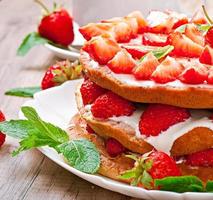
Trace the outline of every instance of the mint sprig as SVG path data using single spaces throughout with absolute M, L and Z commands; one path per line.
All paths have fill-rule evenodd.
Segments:
M 14 88 L 9 90 L 5 92 L 5 95 L 13 96 L 24 97 L 33 97 L 34 94 L 40 91 L 41 91 L 41 87 L 40 86 L 36 86 L 34 87 L 30 87 Z
M 10 136 L 16 138 L 21 139 L 20 143 L 20 147 L 13 152 L 13 156 L 14 156 L 25 150 L 31 149 L 37 147 L 48 146 L 53 148 L 59 153 L 63 155 L 70 165 L 79 170 L 83 172 L 90 173 L 92 174 L 97 172 L 99 168 L 100 164 L 100 157 L 99 153 L 94 144 L 89 141 L 85 139 L 79 140 L 73 140 L 69 141 L 69 136 L 65 131 L 58 127 L 50 123 L 46 122 L 41 119 L 37 113 L 34 108 L 25 106 L 21 109 L 23 113 L 27 120 L 13 120 L 0 123 L 0 131 L 1 131 Z
M 31 48 L 35 47 L 33 46 L 49 43 L 50 43 L 52 42 L 47 39 L 40 36 L 39 33 L 35 32 L 31 32 L 33 33 L 29 33 L 24 39 L 19 47 L 17 51 L 17 55 L 20 56 L 25 56 Z
M 175 47 L 171 45 L 167 45 L 167 46 L 157 48 L 149 52 L 149 53 L 152 52 L 155 57 L 159 60 L 169 54 L 174 48 Z M 140 60 L 140 62 L 145 58 L 148 53 L 144 55 Z
M 207 181 L 206 186 L 206 192 L 213 192 L 213 179 L 212 181 L 208 180 L 210 181 Z

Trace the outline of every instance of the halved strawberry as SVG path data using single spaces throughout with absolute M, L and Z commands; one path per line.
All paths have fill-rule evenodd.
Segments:
M 130 53 L 131 54 L 133 58 L 138 59 L 140 59 L 142 57 L 147 53 L 156 49 L 158 47 L 150 46 L 142 45 L 130 44 L 126 45 L 124 44 L 121 46 L 129 52 L 127 53 Z
M 112 59 L 115 55 L 121 49 L 117 43 L 113 40 L 107 36 L 98 36 L 93 38 L 89 41 L 83 49 L 83 50 L 87 51 L 90 55 L 92 57 L 100 64 L 103 65 L 108 63 L 108 61 Z
M 151 136 L 156 136 L 160 134 L 161 132 L 166 131 L 169 127 L 173 125 L 184 121 L 190 117 L 190 113 L 185 108 L 181 108 L 169 105 L 157 104 L 150 104 L 145 110 L 142 114 L 139 123 L 139 128 L 140 132 L 142 135 Z
M 147 18 L 148 24 L 148 31 L 154 33 L 162 33 L 167 34 L 171 32 L 174 25 L 174 21 L 167 13 L 159 11 L 151 11 L 148 16 Z
M 129 25 L 131 29 L 131 38 L 136 38 L 137 37 L 139 28 L 138 23 L 136 18 L 128 17 L 124 17 L 124 19 Z
M 175 29 L 184 24 L 187 24 L 188 23 L 188 19 L 186 15 L 184 14 L 169 10 L 166 10 L 165 13 L 167 13 L 173 20 L 174 25 L 173 25 L 172 29 Z
M 196 60 L 194 61 L 186 62 L 184 66 L 185 68 L 185 70 L 180 74 L 179 79 L 181 82 L 189 84 L 201 84 L 206 80 L 207 80 L 208 75 L 208 71 L 206 67 L 197 61 Z
M 171 52 L 176 56 L 193 57 L 199 57 L 201 55 L 203 48 L 203 47 L 194 42 L 190 39 L 184 35 L 178 32 L 174 32 L 169 35 L 169 40 L 170 44 L 174 46 L 174 50 Z
M 204 64 L 206 64 L 213 65 L 213 49 L 207 45 L 204 49 L 199 59 L 200 62 Z
M 136 18 L 138 25 L 138 32 L 140 33 L 144 33 L 142 32 L 146 31 L 147 27 L 147 22 L 143 16 L 140 11 L 135 11 L 131 13 L 126 17 L 135 18 Z
M 130 74 L 131 73 L 133 68 L 134 68 L 136 64 L 134 60 L 130 54 L 124 49 L 120 50 L 122 51 L 117 52 L 117 54 L 109 61 L 107 65 L 113 72 L 118 73 Z
M 197 28 L 194 24 L 187 24 L 185 30 L 185 35 L 193 41 L 198 44 L 202 46 L 206 45 L 205 44 L 204 38 L 200 31 Z
M 80 27 L 79 30 L 79 31 L 87 41 L 91 39 L 92 37 L 97 36 L 104 34 L 108 34 L 107 33 L 110 35 L 113 35 L 112 28 L 112 24 L 108 23 L 89 23 L 88 25 Z
M 146 45 L 155 46 L 164 46 L 168 45 L 168 41 L 167 39 L 168 35 L 164 34 L 160 34 L 148 33 L 144 33 L 142 37 L 142 44 Z
M 208 84 L 213 84 L 213 68 L 212 66 L 209 70 L 208 79 L 207 80 Z M 213 120 L 213 116 L 212 114 L 212 118 Z
M 181 73 L 184 69 L 184 67 L 173 58 L 168 56 L 167 56 L 165 60 L 159 65 L 158 65 L 156 69 L 151 76 L 151 79 L 158 83 L 165 83 L 170 82 L 176 80 L 176 79 Z
M 149 79 L 152 74 L 156 68 L 160 63 L 159 63 L 157 58 L 154 56 L 152 52 L 151 52 L 147 54 L 143 59 L 133 70 L 133 75 L 134 75 L 136 79 L 141 80 L 145 80 Z
M 191 22 L 197 24 L 207 24 L 207 21 L 203 13 L 203 11 L 199 10 L 196 12 L 195 13 L 192 17 L 190 21 Z

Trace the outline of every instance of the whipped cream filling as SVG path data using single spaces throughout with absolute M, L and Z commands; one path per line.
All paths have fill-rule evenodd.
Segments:
M 117 74 L 111 71 L 107 66 L 103 66 L 99 65 L 99 63 L 91 59 L 88 53 L 84 52 L 84 54 L 90 60 L 89 64 L 91 68 L 97 69 L 101 67 L 105 67 L 109 69 L 109 71 L 108 73 L 113 76 L 113 77 L 119 81 L 124 84 L 127 84 L 131 86 L 142 87 L 163 87 L 180 88 L 200 88 L 213 89 L 213 85 L 207 84 L 208 83 L 198 84 L 187 84 L 183 83 L 179 80 L 177 80 L 163 84 L 160 84 L 155 82 L 151 80 L 138 80 L 131 74 Z
M 177 139 L 195 128 L 200 127 L 204 127 L 213 130 L 213 122 L 208 118 L 211 114 L 211 112 L 204 110 L 190 110 L 191 116 L 191 117 L 184 121 L 171 126 L 167 130 L 162 132 L 157 136 L 151 136 L 147 137 L 147 136 L 141 134 L 139 130 L 139 121 L 144 109 L 143 107 L 139 107 L 131 116 L 128 116 L 112 117 L 107 120 L 112 120 L 117 122 L 121 122 L 126 124 L 132 127 L 135 131 L 135 136 L 144 140 L 148 143 L 150 144 L 156 149 L 160 151 L 167 152 L 165 153 L 170 154 L 170 151 L 174 143 Z M 85 108 L 88 116 L 92 116 L 91 109 L 91 105 L 87 105 Z
M 143 110 L 141 109 L 137 109 L 131 116 L 127 116 L 115 117 L 110 118 L 110 120 L 112 120 L 125 123 L 129 125 L 135 130 L 135 134 L 137 138 L 141 138 L 143 139 L 150 144 L 156 149 L 167 153 L 170 154 L 170 151 L 176 139 L 177 139 L 182 136 L 186 133 L 192 130 L 197 127 L 205 127 L 210 129 L 213 130 L 213 122 L 207 117 L 209 117 L 211 113 L 207 111 L 203 110 L 191 110 L 191 117 L 183 122 L 178 123 L 170 127 L 165 131 L 161 132 L 158 136 L 151 136 L 147 137 L 141 134 L 139 130 L 139 123 L 140 117 L 143 112 Z

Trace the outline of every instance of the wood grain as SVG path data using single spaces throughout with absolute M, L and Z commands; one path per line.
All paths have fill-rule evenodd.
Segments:
M 70 173 L 53 162 L 36 150 L 25 152 L 16 157 L 12 158 L 10 154 L 17 147 L 18 143 L 11 138 L 7 138 L 5 145 L 0 149 L 0 199 L 3 200 L 38 200 L 67 200 L 75 199 L 80 200 L 86 199 L 87 200 L 99 199 L 108 200 L 128 200 L 132 198 L 100 188 L 85 181 Z M 48 50 L 41 46 L 35 48 L 26 56 L 22 58 L 16 56 L 16 50 L 22 39 L 27 33 L 36 30 L 36 25 L 40 14 L 40 10 L 31 0 L 0 0 L 0 11 L 1 15 L 0 26 L 0 109 L 2 109 L 8 119 L 13 118 L 17 118 L 18 111 L 20 107 L 26 99 L 13 97 L 4 96 L 4 92 L 11 88 L 21 86 L 30 86 L 39 85 L 42 76 L 46 67 L 52 63 L 57 59 Z M 64 2 L 69 8 L 70 0 L 65 0 Z M 47 2 L 51 4 L 52 0 Z

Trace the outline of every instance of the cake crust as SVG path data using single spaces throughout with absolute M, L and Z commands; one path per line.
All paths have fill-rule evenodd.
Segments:
M 166 86 L 155 86 L 149 87 L 137 86 L 133 86 L 126 83 L 122 82 L 114 77 L 109 69 L 105 66 L 101 67 L 100 66 L 96 67 L 92 67 L 90 64 L 91 59 L 90 59 L 85 51 L 81 50 L 80 60 L 83 66 L 85 72 L 88 77 L 97 84 L 102 87 L 112 91 L 117 94 L 124 98 L 134 102 L 147 103 L 156 103 L 167 104 L 185 108 L 204 109 L 209 109 L 213 108 L 213 88 L 186 87 L 182 88 Z

